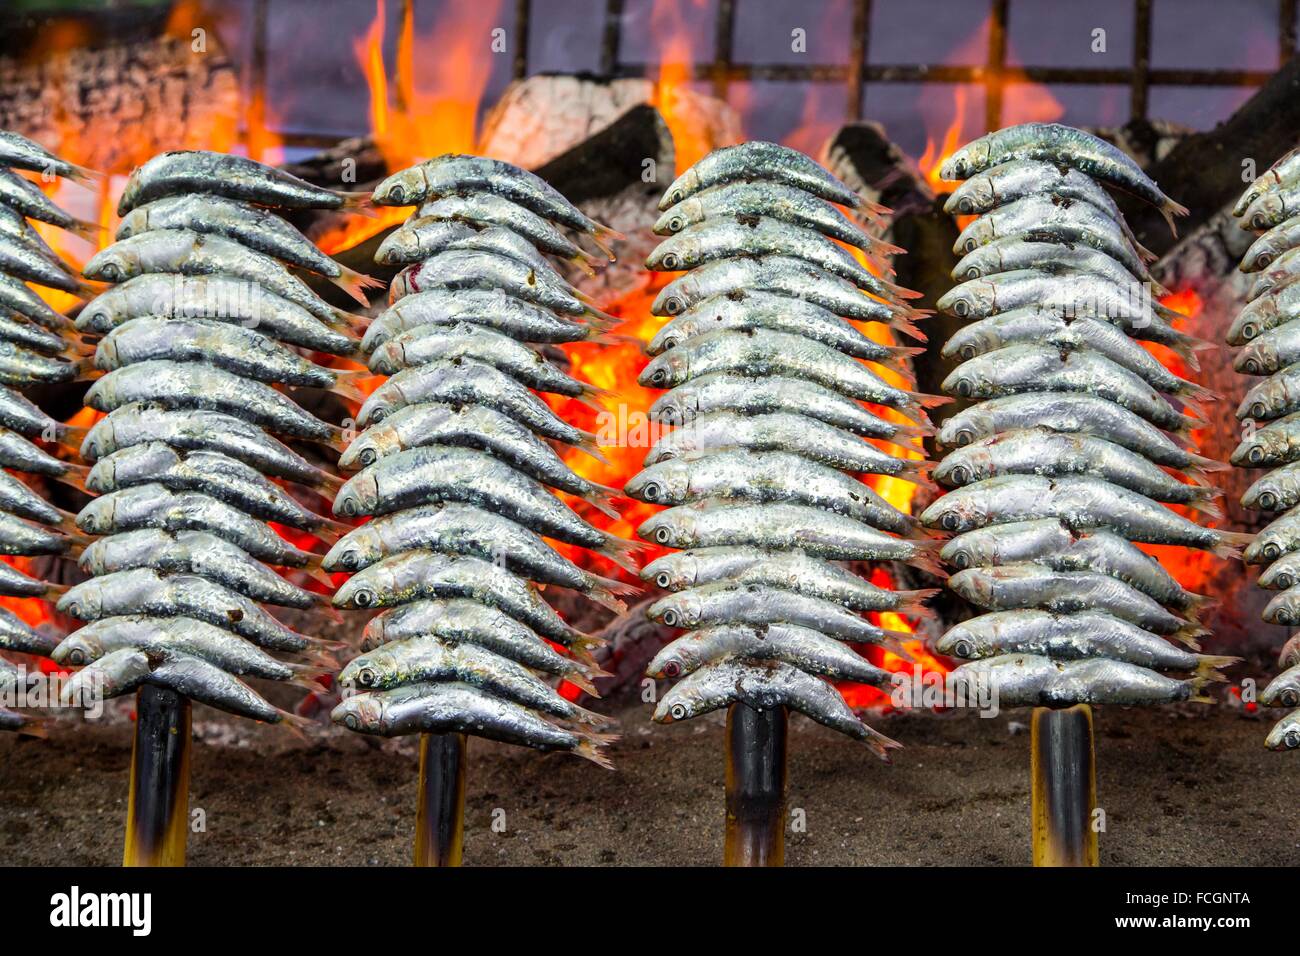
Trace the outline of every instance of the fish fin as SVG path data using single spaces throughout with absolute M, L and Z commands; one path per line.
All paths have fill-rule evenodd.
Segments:
M 902 749 L 903 745 L 881 733 L 863 722 L 858 721 L 868 734 L 861 741 L 881 760 L 887 764 L 892 764 L 891 750 Z
M 639 348 L 644 348 L 645 343 L 633 336 L 613 333 L 598 332 L 587 337 L 585 341 L 596 344 L 613 345 L 633 345 Z
M 1243 658 L 1231 656 L 1199 655 L 1196 670 L 1196 675 L 1209 681 L 1220 682 L 1225 682 L 1229 679 L 1220 673 L 1220 669 L 1232 666 L 1241 662 Z
M 1188 616 L 1194 618 L 1205 612 L 1219 605 L 1219 599 L 1209 596 L 1185 591 L 1187 608 L 1185 612 Z
M 938 396 L 909 391 L 905 393 L 912 399 L 912 404 L 922 409 L 938 407 L 949 404 L 955 401 L 954 397 L 946 396 Z
M 89 432 L 89 428 L 65 425 L 60 425 L 56 442 L 79 453 L 81 446 Z
M 357 272 L 344 266 L 340 266 L 341 274 L 337 277 L 329 277 L 329 281 L 345 292 L 363 306 L 368 306 L 370 302 L 364 290 L 369 289 L 384 289 L 384 283 L 374 277 Z
M 623 539 L 611 534 L 601 532 L 605 539 L 601 545 L 591 550 L 604 557 L 631 573 L 636 574 L 640 571 L 635 559 L 645 554 L 652 546 L 648 543 Z
M 894 435 L 898 437 L 915 438 L 923 438 L 935 435 L 935 429 L 929 425 L 913 425 L 909 426 L 901 425 L 896 425 Z M 892 439 L 884 439 L 894 444 L 900 444 L 896 442 L 893 442 Z
M 891 328 L 908 336 L 917 341 L 928 342 L 928 336 L 917 327 L 908 315 L 896 312 L 891 314 L 887 325 Z
M 594 259 L 579 249 L 579 253 L 564 260 L 571 263 L 588 277 L 593 277 L 597 274 L 591 263 Z
M 70 226 L 65 230 L 93 244 L 97 242 L 101 234 L 107 231 L 106 227 L 90 221 L 78 219 L 73 219 Z
M 581 316 L 569 318 L 602 332 L 609 332 L 623 324 L 624 320 L 602 312 L 589 310 Z
M 335 375 L 335 383 L 328 391 L 348 401 L 363 405 L 368 396 L 356 382 L 361 379 L 372 379 L 377 377 L 367 369 L 337 371 Z
M 906 288 L 882 279 L 879 281 L 882 287 L 896 300 L 905 300 L 918 299 L 923 297 L 924 293 Z
M 54 480 L 86 494 L 90 494 L 86 488 L 85 483 L 89 470 L 87 466 L 75 465 L 68 462 L 68 470 L 62 475 L 56 476 Z
M 575 712 L 572 719 L 580 723 L 599 728 L 607 728 L 618 723 L 616 718 L 574 705 Z
M 923 459 L 904 459 L 896 476 L 904 479 L 913 481 L 918 484 L 924 484 L 932 488 L 937 488 L 929 477 L 932 470 L 937 466 L 939 462 Z
M 66 177 L 88 188 L 98 189 L 101 183 L 108 179 L 108 174 L 83 166 L 71 163 L 67 163 L 71 171 Z
M 613 762 L 598 748 L 611 744 L 621 737 L 617 734 L 584 733 L 580 741 L 573 751 L 577 755 L 591 761 L 604 769 L 614 770 Z
M 329 310 L 333 318 L 328 324 L 338 331 L 349 333 L 363 332 L 373 321 L 371 317 L 353 313 L 338 307 L 330 306 Z
M 1218 540 L 1212 551 L 1217 557 L 1231 559 L 1241 559 L 1241 550 L 1255 540 L 1255 534 L 1217 530 Z
M 45 589 L 39 597 L 44 600 L 53 602 L 60 596 L 69 590 L 73 585 L 50 582 L 45 582 Z
M 624 602 L 600 588 L 592 588 L 577 591 L 589 600 L 617 614 L 622 614 L 626 612 L 627 606 Z
M 916 552 L 904 562 L 941 579 L 947 579 L 949 574 L 936 553 L 938 549 L 945 542 L 939 538 L 921 541 L 915 541 Z
M 1199 384 L 1183 379 L 1179 379 L 1176 394 L 1183 403 L 1191 401 L 1211 403 L 1220 401 L 1222 397 L 1220 393 Z
M 883 629 L 879 641 L 880 645 L 909 662 L 913 662 L 914 658 L 906 649 L 905 645 L 918 639 L 915 634 L 904 632 Z
M 323 569 L 320 564 L 320 559 L 310 562 L 302 567 L 294 569 L 303 573 L 313 580 L 327 587 L 332 593 L 336 588 L 328 572 Z M 328 595 L 321 595 L 328 600 Z
M 596 443 L 596 436 L 585 432 L 583 437 L 576 442 L 567 443 L 585 453 L 596 460 L 604 464 L 610 464 L 609 459 L 605 456 Z
M 342 209 L 370 214 L 374 214 L 375 205 L 372 200 L 373 193 L 369 191 L 328 190 L 343 201 Z
M 1215 499 L 1219 496 L 1218 490 L 1208 486 L 1193 486 L 1192 491 L 1204 491 L 1205 494 L 1195 496 L 1186 504 L 1190 509 L 1204 515 L 1208 518 L 1214 520 L 1222 519 L 1224 515 L 1222 508 Z
M 49 731 L 48 730 L 49 719 L 44 717 L 31 717 L 24 714 L 24 722 L 22 726 L 18 728 L 16 732 L 20 735 L 24 735 L 44 739 L 48 738 Z
M 573 671 L 565 674 L 561 677 L 562 681 L 572 684 L 588 696 L 599 698 L 600 696 L 593 682 L 594 678 L 608 675 L 604 671 L 589 670 Z
M 1159 210 L 1161 214 L 1165 219 L 1170 229 L 1173 236 L 1177 237 L 1178 233 L 1175 221 L 1175 217 L 1184 217 L 1190 214 L 1188 208 L 1171 200 L 1166 200 L 1166 202 L 1160 206 Z
M 277 709 L 278 719 L 275 723 L 282 726 L 294 736 L 300 740 L 306 740 L 306 730 L 315 723 L 310 719 L 288 711 Z M 313 693 L 319 692 L 321 689 L 318 684 Z
M 621 520 L 622 514 L 614 507 L 612 499 L 622 495 L 614 489 L 593 484 L 593 489 L 580 497 L 603 514 L 614 520 Z
M 1199 359 L 1195 354 L 1198 349 L 1189 341 L 1179 339 L 1165 345 L 1184 361 L 1192 371 L 1200 371 Z
M 594 220 L 590 220 L 591 226 L 586 232 L 595 244 L 605 255 L 610 263 L 618 259 L 609 244 L 612 241 L 626 241 L 626 236 L 619 232 Z

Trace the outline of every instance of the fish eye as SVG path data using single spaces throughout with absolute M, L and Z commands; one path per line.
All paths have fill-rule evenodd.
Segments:
M 340 555 L 339 563 L 343 567 L 349 569 L 356 569 L 359 565 L 359 556 L 357 552 L 349 550 Z
M 680 216 L 674 216 L 669 220 L 668 227 L 670 231 L 675 232 L 680 231 L 684 226 L 684 222 Z
M 965 279 L 970 280 L 980 278 L 981 272 L 978 266 L 971 265 L 965 272 Z
M 82 609 L 78 602 L 73 602 L 67 605 L 67 613 L 71 616 L 80 618 Z
M 971 556 L 964 550 L 958 550 L 952 555 L 951 562 L 953 566 L 959 569 L 965 569 L 971 565 Z
M 370 667 L 364 667 L 359 670 L 357 674 L 357 683 L 363 686 L 369 687 L 375 684 L 377 675 Z
M 379 405 L 374 408 L 370 415 L 370 423 L 377 423 L 387 418 L 388 412 L 385 406 Z
M 75 648 L 68 654 L 68 659 L 69 663 L 75 666 L 80 666 L 86 664 L 86 657 L 84 651 L 79 648 Z
M 360 729 L 360 722 L 357 716 L 353 713 L 349 713 L 345 716 L 344 721 L 345 725 L 351 730 L 355 731 Z
M 674 720 L 684 720 L 687 716 L 687 710 L 685 706 L 681 704 L 676 704 L 671 709 L 671 715 Z M 1288 743 L 1289 746 L 1300 746 L 1300 741 L 1295 744 Z M 1300 733 L 1296 733 L 1297 738 L 1300 739 Z M 1290 739 L 1290 735 L 1288 735 L 1288 742 Z
M 121 271 L 117 265 L 112 263 L 106 263 L 99 271 L 103 280 L 110 282 L 116 282 L 120 280 L 121 276 Z
M 681 671 L 681 667 L 679 663 L 675 661 L 669 661 L 663 668 L 662 672 L 665 677 L 674 678 L 680 675 Z
M 960 524 L 960 520 L 955 513 L 949 512 L 944 514 L 941 520 L 942 527 L 950 531 L 956 531 Z
M 1289 610 L 1285 608 L 1280 608 L 1275 616 L 1275 621 L 1278 625 L 1289 626 L 1293 623 L 1292 616 Z
M 661 527 L 655 531 L 655 540 L 662 545 L 667 545 L 671 539 L 671 532 L 665 527 Z
M 662 341 L 663 346 L 665 350 L 675 348 L 680 340 L 675 336 L 671 335 L 664 338 Z
M 965 398 L 971 397 L 974 391 L 974 387 L 969 379 L 963 378 L 955 384 L 955 390 L 958 396 Z
M 960 350 L 960 354 L 963 360 L 970 360 L 977 356 L 977 347 L 973 344 L 965 344 Z
M 964 299 L 958 299 L 953 305 L 953 313 L 959 317 L 965 317 L 970 313 L 971 308 L 968 302 Z
M 1258 334 L 1258 330 L 1255 324 L 1247 322 L 1242 329 L 1242 336 L 1246 339 L 1250 339 L 1254 337 Z
M 1288 689 L 1280 695 L 1279 700 L 1282 706 L 1289 707 L 1295 707 L 1300 705 L 1300 694 L 1294 689 Z
M 661 493 L 661 490 L 657 482 L 652 481 L 646 483 L 642 490 L 642 495 L 645 500 L 652 502 L 658 499 Z
M 1271 561 L 1276 560 L 1281 554 L 1281 548 L 1275 543 L 1268 543 L 1261 550 L 1262 555 L 1266 560 Z
M 974 207 L 972 202 L 969 197 L 963 197 L 958 203 L 957 207 L 960 213 L 970 214 L 974 212 Z
M 676 271 L 679 267 L 679 257 L 674 253 L 668 253 L 663 257 L 662 262 L 665 269 L 669 271 Z
M 1276 578 L 1276 583 L 1283 589 L 1288 589 L 1294 585 L 1294 577 L 1289 572 L 1281 572 Z
M 1251 447 L 1247 455 L 1248 461 L 1254 464 L 1262 464 L 1265 458 L 1265 453 L 1261 446 L 1257 445 Z
M 964 251 L 968 253 L 973 252 L 978 247 L 978 243 L 974 237 L 972 237 L 967 239 L 963 247 Z
M 656 577 L 655 581 L 657 586 L 663 589 L 668 589 L 672 582 L 671 575 L 667 572 L 660 572 Z
M 1243 364 L 1243 371 L 1247 373 L 1247 374 L 1256 375 L 1260 374 L 1259 364 L 1256 358 L 1252 357 L 1246 360 Z
M 953 647 L 954 656 L 962 658 L 968 658 L 972 656 L 973 652 L 973 648 L 969 641 L 963 640 L 959 640 Z
M 1300 748 L 1300 730 L 1292 729 L 1287 732 L 1284 737 L 1284 743 L 1288 749 L 1295 749 Z
M 1252 404 L 1250 411 L 1251 417 L 1258 419 L 1266 417 L 1267 411 L 1267 407 L 1262 401 Z
M 365 447 L 359 452 L 358 459 L 362 465 L 368 466 L 374 464 L 378 459 L 377 453 L 372 447 Z
M 393 203 L 398 205 L 402 205 L 405 198 L 405 190 L 403 186 L 399 184 L 395 184 L 389 191 L 387 198 Z
M 974 433 L 967 429 L 960 429 L 954 437 L 957 446 L 961 447 L 971 443 L 975 439 Z
M 345 496 L 338 504 L 338 511 L 345 516 L 355 516 L 357 512 L 357 508 L 354 499 L 350 496 Z
M 1271 492 L 1264 492 L 1259 497 L 1258 502 L 1261 510 L 1271 511 L 1276 509 L 1277 503 L 1277 497 Z
M 1258 229 L 1262 229 L 1267 227 L 1268 223 L 1267 217 L 1262 213 L 1257 213 L 1253 220 L 1254 227 Z
M 368 589 L 358 589 L 353 598 L 353 602 L 357 607 L 364 608 L 372 606 L 374 604 L 376 597 L 374 593 Z
M 662 619 L 662 623 L 668 627 L 677 627 L 680 619 L 678 614 L 674 609 L 669 609 L 664 612 Z
M 1269 265 L 1272 261 L 1273 257 L 1270 252 L 1262 252 L 1257 258 L 1258 265 L 1265 267 Z
M 656 385 L 662 385 L 666 382 L 667 376 L 667 372 L 661 368 L 654 371 L 651 376 L 652 383 Z
M 684 304 L 678 297 L 669 297 L 665 303 L 665 309 L 669 315 L 678 315 L 684 308 Z
M 667 197 L 669 204 L 675 204 L 681 200 L 681 194 L 679 190 L 671 190 Z
M 950 474 L 953 482 L 959 485 L 967 483 L 970 480 L 969 469 L 962 465 L 958 465 L 952 469 Z

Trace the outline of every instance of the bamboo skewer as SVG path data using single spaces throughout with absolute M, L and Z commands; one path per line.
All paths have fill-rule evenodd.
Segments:
M 191 748 L 191 703 L 189 699 L 170 690 L 147 685 L 137 691 L 137 718 L 132 755 L 123 865 L 129 867 L 184 866 L 188 831 L 188 804 Z
M 418 805 L 414 846 L 414 865 L 418 867 L 459 867 L 462 863 L 468 737 L 462 733 L 440 734 L 423 733 L 420 738 Z
M 1032 833 L 1033 865 L 1044 867 L 1094 867 L 1099 865 L 1097 833 L 1092 823 L 1096 804 L 1095 761 L 1092 713 L 1089 705 L 1079 704 L 1065 709 L 1034 708 L 1031 721 Z
M 784 865 L 784 832 L 786 798 L 788 713 L 784 707 L 760 711 L 739 702 L 728 707 L 727 725 L 725 865 L 729 867 L 779 867 Z

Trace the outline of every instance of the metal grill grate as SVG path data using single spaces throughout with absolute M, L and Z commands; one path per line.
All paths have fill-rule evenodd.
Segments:
M 1146 120 L 1151 89 L 1156 86 L 1248 87 L 1263 85 L 1272 75 L 1272 70 L 1184 69 L 1152 69 L 1150 63 L 1153 0 L 1134 0 L 1133 56 L 1130 67 L 1023 67 L 1007 65 L 1006 29 L 1012 0 L 989 0 L 988 54 L 984 65 L 871 63 L 868 54 L 873 17 L 873 0 L 853 0 L 849 62 L 826 64 L 750 64 L 733 62 L 737 7 L 742 0 L 717 0 L 712 59 L 693 64 L 693 79 L 711 84 L 716 95 L 725 100 L 731 83 L 758 80 L 843 85 L 847 93 L 846 121 L 863 119 L 863 95 L 866 84 L 921 83 L 975 84 L 983 87 L 985 95 L 985 132 L 1001 127 L 1005 86 L 1018 83 L 1129 87 L 1129 119 Z M 658 65 L 619 60 L 624 17 L 624 0 L 606 0 L 601 43 L 600 72 L 608 77 L 654 77 Z M 273 0 L 254 0 L 251 87 L 264 93 L 253 102 L 265 103 L 267 5 Z M 514 78 L 529 76 L 528 43 L 532 20 L 532 0 L 515 0 Z M 1278 0 L 1279 63 L 1288 61 L 1296 51 L 1296 20 L 1300 0 Z M 284 138 L 289 145 L 330 146 L 327 136 L 287 134 Z M 401 0 L 405 13 L 417 0 Z

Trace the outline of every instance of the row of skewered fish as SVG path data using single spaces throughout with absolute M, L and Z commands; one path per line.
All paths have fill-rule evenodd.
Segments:
M 74 218 L 54 203 L 28 174 L 39 174 L 49 183 L 65 177 L 88 185 L 95 175 L 63 160 L 18 134 L 0 131 L 0 469 L 0 542 L 0 553 L 17 561 L 0 563 L 0 596 L 54 601 L 67 588 L 27 574 L 28 558 L 72 558 L 82 542 L 68 514 L 47 501 L 50 481 L 61 481 L 80 488 L 85 469 L 50 453 L 78 438 L 78 433 L 49 417 L 23 394 L 23 390 L 42 383 L 65 382 L 84 376 L 89 363 L 69 320 L 28 284 L 77 296 L 86 288 L 73 269 L 41 236 L 32 221 L 90 239 L 97 227 Z M 0 730 L 39 732 L 40 725 L 26 708 L 29 673 L 26 664 L 0 658 Z M 49 624 L 33 627 L 11 610 L 0 607 L 0 651 L 48 657 L 58 642 Z
M 1236 371 L 1263 379 L 1248 390 L 1236 413 L 1243 426 L 1243 438 L 1230 459 L 1238 467 L 1271 469 L 1244 492 L 1241 505 L 1270 514 L 1271 520 L 1245 552 L 1246 563 L 1263 565 L 1258 581 L 1261 587 L 1279 591 L 1264 608 L 1264 621 L 1283 626 L 1300 625 L 1300 449 L 1300 393 L 1295 389 L 1300 377 L 1300 286 L 1295 281 L 1300 272 L 1300 156 L 1300 149 L 1284 156 L 1247 188 L 1232 210 L 1243 228 L 1260 233 L 1241 259 L 1240 270 L 1250 276 L 1246 303 L 1227 332 L 1228 344 L 1241 347 L 1233 358 Z M 1259 695 L 1260 705 L 1300 708 L 1300 638 L 1291 638 L 1279 652 L 1279 666 L 1284 669 Z M 1277 750 L 1300 748 L 1300 710 L 1294 710 L 1275 724 L 1266 739 L 1266 745 Z
M 644 469 L 624 488 L 628 496 L 666 507 L 637 529 L 644 539 L 675 550 L 646 566 L 643 577 L 672 592 L 647 609 L 652 619 L 687 632 L 665 647 L 649 665 L 651 677 L 681 679 L 659 701 L 654 717 L 662 723 L 686 719 L 738 702 L 757 710 L 787 707 L 866 743 L 883 760 L 898 744 L 861 722 L 829 679 L 889 687 L 890 675 L 854 651 L 853 644 L 874 644 L 902 654 L 909 635 L 870 622 L 867 612 L 925 613 L 919 603 L 933 591 L 893 591 L 874 586 L 851 572 L 844 562 L 901 561 L 935 569 L 933 546 L 910 515 L 897 509 L 858 476 L 875 474 L 922 482 L 926 465 L 910 444 L 926 431 L 928 398 L 909 390 L 908 358 L 918 350 L 889 344 L 891 334 L 866 335 L 858 322 L 920 338 L 908 292 L 881 278 L 864 264 L 895 251 L 856 220 L 883 213 L 806 156 L 772 143 L 752 142 L 713 152 L 682 174 L 666 191 L 654 232 L 667 237 L 646 260 L 648 269 L 686 272 L 662 289 L 651 310 L 668 320 L 647 348 L 653 357 L 640 376 L 641 385 L 669 390 L 651 408 L 653 420 L 674 427 L 647 452 Z M 887 417 L 869 410 L 863 402 L 899 412 Z M 859 250 L 861 261 L 833 238 Z
M 1165 506 L 1170 503 L 1217 518 L 1221 514 L 1206 473 L 1223 467 L 1193 453 L 1189 432 L 1202 424 L 1197 403 L 1215 397 L 1159 362 L 1143 344 L 1166 345 L 1194 370 L 1201 343 L 1176 328 L 1177 315 L 1157 301 L 1163 291 L 1148 272 L 1149 255 L 1134 238 L 1106 187 L 1130 192 L 1157 206 L 1169 218 L 1183 212 L 1123 153 L 1091 134 L 1055 124 L 1028 124 L 991 133 L 956 152 L 942 170 L 945 179 L 964 180 L 947 201 L 948 212 L 978 217 L 964 227 L 953 252 L 962 256 L 952 275 L 960 283 L 939 301 L 939 308 L 971 321 L 945 345 L 944 356 L 961 361 L 944 382 L 944 391 L 974 403 L 943 421 L 938 438 L 950 451 L 934 474 L 950 490 L 920 516 L 927 526 L 954 534 L 941 555 L 955 570 L 948 586 L 985 613 L 950 629 L 936 645 L 942 653 L 969 660 L 953 675 L 958 683 L 983 681 L 995 687 L 1001 706 L 1101 703 L 1149 704 L 1203 698 L 1202 686 L 1236 659 L 1199 654 L 1199 613 L 1209 599 L 1189 592 L 1136 544 L 1177 545 L 1234 557 L 1250 537 L 1208 529 Z
M 416 213 L 384 241 L 376 256 L 380 263 L 403 266 L 390 286 L 390 305 L 368 328 L 363 343 L 372 373 L 391 376 L 366 399 L 356 421 L 361 430 L 339 462 L 354 472 L 335 498 L 336 515 L 371 519 L 342 538 L 326 556 L 325 568 L 352 574 L 334 597 L 339 608 L 380 610 L 366 625 L 362 653 L 345 666 L 339 680 L 350 691 L 332 718 L 353 730 L 369 734 L 466 733 L 544 750 L 570 751 L 607 767 L 608 719 L 577 705 L 552 684 L 558 678 L 595 695 L 593 651 L 601 642 L 569 625 L 542 596 L 540 587 L 568 588 L 619 612 L 626 609 L 620 596 L 638 589 L 582 568 L 545 539 L 581 548 L 634 572 L 637 547 L 593 526 L 578 510 L 594 509 L 616 518 L 613 490 L 580 476 L 556 449 L 567 447 L 601 459 L 594 435 L 565 421 L 537 393 L 594 404 L 606 393 L 569 375 L 552 359 L 561 344 L 602 340 L 614 322 L 565 281 L 547 256 L 588 265 L 597 258 L 577 241 L 605 242 L 611 231 L 588 218 L 542 179 L 508 164 L 471 156 L 445 155 L 390 176 L 374 192 L 375 205 L 418 206 Z
M 303 586 L 319 573 L 319 555 L 289 542 L 272 523 L 330 543 L 342 527 L 319 513 L 339 481 L 320 466 L 325 453 L 342 448 L 342 429 L 315 416 L 294 400 L 295 388 L 331 391 L 348 398 L 359 395 L 351 373 L 320 365 L 308 355 L 345 355 L 357 348 L 356 317 L 319 297 L 298 273 L 322 275 L 364 303 L 363 289 L 373 283 L 330 260 L 283 217 L 283 210 L 355 206 L 358 196 L 321 189 L 271 167 L 230 155 L 186 151 L 160 154 L 133 172 L 120 199 L 117 241 L 90 259 L 84 276 L 113 284 L 78 313 L 77 328 L 99 337 L 93 363 L 103 374 L 86 393 L 85 404 L 105 414 L 86 434 L 80 453 L 91 466 L 85 488 L 97 496 L 75 518 L 81 531 L 99 537 L 81 553 L 81 568 L 93 577 L 62 595 L 58 609 L 87 623 L 64 639 L 52 655 L 61 664 L 82 667 L 65 689 L 65 698 L 112 697 L 147 683 L 236 714 L 268 722 L 295 721 L 243 682 L 242 677 L 294 682 L 318 690 L 314 677 L 335 669 L 322 641 L 289 628 L 261 605 L 308 609 L 327 600 Z

